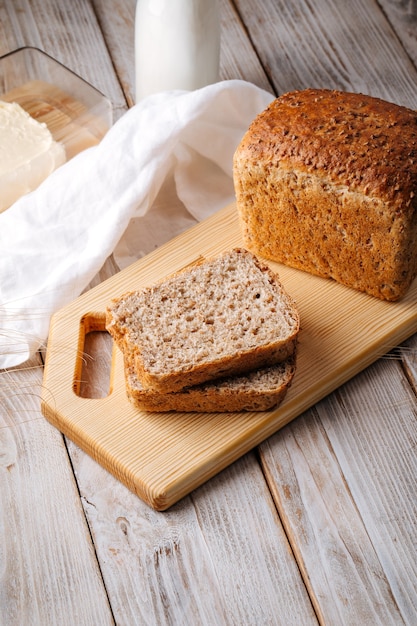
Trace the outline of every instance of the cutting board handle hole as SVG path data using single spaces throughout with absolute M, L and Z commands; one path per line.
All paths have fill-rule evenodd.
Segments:
M 109 334 L 105 329 L 103 316 L 99 314 L 86 314 L 81 320 L 79 338 L 79 348 L 73 387 L 75 392 L 79 397 L 95 399 L 103 398 L 109 395 L 111 391 L 111 383 L 113 344 L 113 340 Z

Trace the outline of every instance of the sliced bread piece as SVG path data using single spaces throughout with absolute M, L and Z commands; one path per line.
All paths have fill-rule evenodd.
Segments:
M 290 386 L 295 372 L 295 354 L 282 363 L 254 371 L 238 376 L 225 378 L 194 386 L 175 392 L 163 393 L 143 388 L 136 375 L 134 364 L 126 357 L 125 362 L 126 391 L 129 399 L 136 408 L 147 411 L 160 412 L 174 411 L 179 412 L 230 412 L 253 411 L 267 411 L 277 406 L 283 401 Z
M 113 300 L 107 309 L 106 327 L 121 349 L 132 352 L 137 376 L 143 386 L 166 393 L 229 375 L 235 375 L 283 361 L 294 352 L 299 328 L 299 317 L 294 301 L 285 291 L 276 274 L 245 249 L 234 249 L 184 270 L 151 287 L 125 294 Z

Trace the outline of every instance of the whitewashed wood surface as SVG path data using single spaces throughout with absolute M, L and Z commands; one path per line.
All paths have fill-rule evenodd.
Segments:
M 132 624 L 208 625 L 384 625 L 417 624 L 417 401 L 417 340 L 414 336 L 258 447 L 165 513 L 154 512 L 45 421 L 40 412 L 39 393 L 42 382 L 42 357 L 0 375 L 0 626 Z M 222 0 L 221 78 L 243 78 L 276 93 L 311 86 L 362 91 L 417 108 L 417 9 L 412 1 L 336 0 L 292 0 Z M 116 120 L 134 103 L 134 0 L 0 0 L 0 56 L 24 44 L 40 47 L 96 86 L 112 100 Z M 104 357 L 109 343 L 99 337 L 101 353 L 85 393 L 105 393 Z M 110 258 L 95 282 L 118 271 Z

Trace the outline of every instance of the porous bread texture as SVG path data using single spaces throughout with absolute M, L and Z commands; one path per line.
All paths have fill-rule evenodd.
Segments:
M 320 276 L 332 278 L 339 282 L 382 299 L 396 301 L 404 295 L 417 274 L 417 112 L 365 95 L 326 90 L 309 89 L 286 94 L 275 100 L 252 123 L 234 154 L 234 180 L 239 218 L 245 246 L 259 255 Z
M 152 390 L 144 389 L 137 377 L 134 365 L 129 358 L 125 358 L 125 368 L 126 390 L 128 398 L 135 407 L 141 410 L 159 412 L 230 412 L 253 411 L 266 411 L 276 407 L 283 401 L 291 384 L 295 371 L 295 354 L 282 363 L 247 373 L 242 375 L 213 381 L 186 388 L 176 392 L 162 393 Z
M 143 386 L 166 393 L 218 378 L 238 374 L 283 361 L 294 352 L 299 330 L 299 316 L 295 303 L 286 292 L 275 274 L 252 254 L 245 249 L 234 249 L 185 270 L 153 286 L 125 294 L 111 302 L 106 313 L 106 327 L 124 353 L 133 353 L 136 374 Z

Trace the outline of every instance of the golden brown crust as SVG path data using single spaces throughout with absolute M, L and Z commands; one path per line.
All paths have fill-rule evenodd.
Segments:
M 185 412 L 229 412 L 252 411 L 267 411 L 279 405 L 284 399 L 292 383 L 296 367 L 296 352 L 284 362 L 278 365 L 252 372 L 244 376 L 212 381 L 171 393 L 162 393 L 143 388 L 137 376 L 129 354 L 125 354 L 125 372 L 127 396 L 134 406 L 141 410 L 160 412 L 174 411 Z
M 352 190 L 390 202 L 398 202 L 403 209 L 410 206 L 415 193 L 417 177 L 417 112 L 385 101 L 360 94 L 316 89 L 308 89 L 288 93 L 273 101 L 267 108 L 252 124 L 239 149 L 240 158 L 249 158 L 253 161 L 267 159 L 270 167 L 283 166 L 285 162 L 301 172 L 319 175 L 338 185 L 347 185 Z
M 396 300 L 404 294 L 417 273 L 417 256 L 416 251 L 417 227 L 415 216 L 417 205 L 417 112 L 365 95 L 323 90 L 309 89 L 282 95 L 254 120 L 236 151 L 234 161 L 234 176 L 237 202 L 245 245 L 256 253 L 321 276 L 331 277 L 340 282 L 383 299 Z

